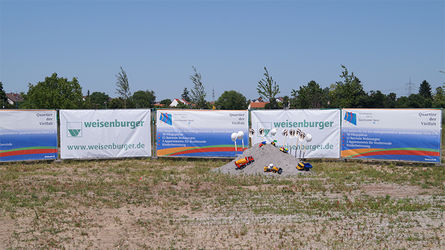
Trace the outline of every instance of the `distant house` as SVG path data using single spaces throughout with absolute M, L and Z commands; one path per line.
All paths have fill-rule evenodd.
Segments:
M 23 98 L 20 94 L 16 93 L 8 93 L 6 94 L 7 98 L 7 102 L 11 105 L 17 105 L 18 103 L 23 102 L 24 99 Z
M 249 110 L 254 109 L 265 109 L 266 104 L 270 103 L 268 102 L 250 102 L 249 106 L 248 107 Z
M 191 103 L 183 99 L 174 99 L 170 105 L 168 106 L 172 107 L 176 107 L 180 104 L 183 104 L 188 106 L 192 104 Z

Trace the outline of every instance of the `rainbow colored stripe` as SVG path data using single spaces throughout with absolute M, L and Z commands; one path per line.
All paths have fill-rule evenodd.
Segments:
M 157 156 L 185 156 L 198 153 L 219 152 L 235 152 L 235 150 L 234 145 L 211 145 L 213 146 L 195 147 L 179 147 L 169 148 L 157 150 Z M 241 148 L 243 147 L 239 146 L 236 152 L 242 152 L 247 149 L 247 147 Z
M 386 149 L 376 148 L 374 149 L 359 149 L 341 150 L 341 157 L 346 158 L 356 158 L 373 156 L 382 155 L 407 155 L 428 156 L 439 157 L 441 151 L 427 148 L 388 148 Z
M 19 148 L 7 150 L 0 150 L 0 158 L 5 157 L 12 156 L 27 155 L 44 154 L 57 153 L 57 147 L 54 147 L 42 146 L 40 147 L 31 147 Z

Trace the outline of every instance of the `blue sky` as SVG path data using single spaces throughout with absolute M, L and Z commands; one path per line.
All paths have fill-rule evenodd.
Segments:
M 407 83 L 411 77 L 416 93 L 421 80 L 427 80 L 434 89 L 445 82 L 445 75 L 438 72 L 445 69 L 445 0 L 403 0 L 279 1 L 258 1 L 250 0 L 228 1 L 61 1 L 44 0 L 12 1 L 0 0 L 0 78 L 7 92 L 27 92 L 29 82 L 34 84 L 55 72 L 66 78 L 77 77 L 85 95 L 87 90 L 105 92 L 114 98 L 116 76 L 121 66 L 127 71 L 132 92 L 139 90 L 154 90 L 158 100 L 179 97 L 186 86 L 189 90 L 193 85 L 189 77 L 193 73 L 192 66 L 196 67 L 202 76 L 208 100 L 212 100 L 212 89 L 217 99 L 225 90 L 237 90 L 249 98 L 257 98 L 256 85 L 263 76 L 265 65 L 280 87 L 280 96 L 289 95 L 293 91 L 313 79 L 324 88 L 339 80 L 342 64 L 359 77 L 367 91 L 381 89 L 384 93 L 395 92 L 398 96 L 407 94 Z

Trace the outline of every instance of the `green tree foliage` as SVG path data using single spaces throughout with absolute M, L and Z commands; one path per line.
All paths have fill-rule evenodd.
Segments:
M 310 81 L 306 86 L 300 86 L 299 90 L 292 89 L 291 108 L 299 108 L 303 109 L 316 108 L 323 108 L 327 107 L 328 96 L 326 92 L 314 81 Z
M 82 91 L 81 87 L 78 82 L 77 78 L 74 78 L 70 81 L 62 77 L 58 77 L 56 73 L 53 73 L 50 77 L 46 77 L 43 82 L 39 82 L 35 85 L 29 84 L 28 91 L 24 96 L 24 101 L 23 108 L 42 109 L 74 109 L 81 108 L 83 100 Z
M 238 92 L 233 90 L 229 91 L 225 91 L 218 99 L 215 103 L 216 109 L 233 110 L 239 110 L 246 109 L 247 107 L 247 101 L 245 96 Z
M 330 93 L 331 107 L 344 108 L 350 108 L 361 107 L 365 106 L 363 102 L 367 99 L 367 95 L 363 88 L 360 80 L 352 73 L 350 74 L 345 66 L 341 65 L 343 70 L 341 75 L 342 81 L 338 81 L 333 86 L 332 84 Z
M 155 91 L 151 91 L 148 90 L 144 91 L 137 91 L 133 94 L 132 98 L 135 108 L 152 108 L 156 98 L 154 92 Z
M 190 95 L 190 94 L 187 88 L 184 88 L 182 95 L 181 93 L 181 98 L 188 102 L 191 102 Z
M 196 108 L 207 108 L 207 103 L 205 99 L 206 94 L 204 88 L 204 86 L 202 82 L 202 77 L 200 73 L 198 73 L 196 67 L 193 66 L 194 73 L 190 77 L 194 85 L 192 89 L 191 88 L 191 93 L 190 98 L 192 103 L 196 105 Z
M 408 97 L 404 96 L 397 99 L 396 107 L 401 108 L 429 108 L 433 105 L 432 104 L 431 100 L 427 99 L 421 95 L 419 94 L 412 94 Z
M 281 105 L 283 109 L 288 109 L 290 106 L 290 101 L 289 96 L 284 96 L 283 99 L 283 101 Z
M 124 107 L 124 101 L 120 96 L 119 98 L 115 98 L 111 99 L 111 100 L 108 106 L 109 109 L 123 109 Z
M 1 104 L 0 108 L 6 108 L 8 106 L 7 97 L 5 92 L 3 88 L 3 84 L 0 80 L 0 106 Z
M 103 109 L 108 108 L 109 102 L 110 97 L 106 94 L 102 92 L 93 92 L 91 95 L 87 96 L 87 98 L 86 102 L 89 103 L 88 108 L 99 109 Z
M 386 98 L 387 98 L 385 94 L 384 94 L 379 90 L 375 91 L 370 91 L 370 92 L 367 103 L 367 107 L 372 108 L 384 108 L 385 106 Z
M 420 95 L 427 99 L 431 99 L 432 97 L 431 87 L 429 83 L 425 80 L 421 83 L 421 84 L 419 88 L 419 95 Z
M 276 99 L 277 98 L 272 98 L 274 99 L 270 99 L 269 104 L 268 102 L 265 106 L 265 109 L 279 109 L 280 107 Z
M 437 89 L 436 87 L 436 93 L 433 98 L 433 107 L 436 108 L 445 108 L 445 92 L 443 88 L 442 87 L 438 87 Z
M 173 102 L 169 99 L 163 99 L 165 100 L 161 100 L 160 103 L 161 104 L 162 104 L 167 107 Z
M 397 97 L 395 93 L 390 93 L 386 96 L 385 100 L 385 104 L 384 107 L 387 108 L 395 108 L 396 106 Z
M 122 66 L 120 67 L 121 71 L 116 75 L 116 92 L 122 99 L 124 103 L 123 104 L 123 108 L 127 108 L 127 102 L 131 95 L 131 93 L 128 79 L 127 75 Z
M 269 100 L 269 104 L 265 106 L 267 110 L 267 108 L 271 109 L 278 108 L 278 105 L 276 101 L 276 95 L 280 92 L 279 87 L 279 85 L 274 81 L 272 77 L 269 73 L 266 67 L 264 67 L 265 73 L 263 74 L 264 78 L 259 81 L 257 87 L 257 91 L 260 96 L 267 100 Z

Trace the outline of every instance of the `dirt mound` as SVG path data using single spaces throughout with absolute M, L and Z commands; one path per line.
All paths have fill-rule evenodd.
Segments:
M 244 151 L 243 154 L 237 157 L 231 162 L 211 171 L 222 173 L 237 175 L 257 175 L 280 176 L 285 176 L 306 174 L 310 174 L 314 170 L 306 171 L 300 171 L 295 168 L 300 160 L 289 154 L 281 152 L 278 147 L 268 144 L 259 147 L 259 144 L 257 144 L 252 147 Z M 253 162 L 242 169 L 236 169 L 235 161 L 249 156 L 253 156 L 254 162 Z M 268 172 L 264 172 L 264 167 L 272 163 L 275 167 L 282 168 L 282 174 L 280 175 L 277 173 Z

